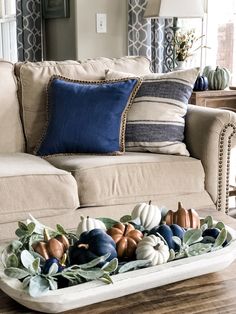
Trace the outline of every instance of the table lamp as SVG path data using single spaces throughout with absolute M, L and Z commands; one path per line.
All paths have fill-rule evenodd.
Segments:
M 207 8 L 206 0 L 148 0 L 145 12 L 144 13 L 144 18 L 173 18 L 173 25 L 172 29 L 174 38 L 175 38 L 176 32 L 178 30 L 177 21 L 178 18 L 202 18 L 202 34 L 203 32 L 203 18 Z M 173 49 L 173 69 L 175 66 L 175 49 Z

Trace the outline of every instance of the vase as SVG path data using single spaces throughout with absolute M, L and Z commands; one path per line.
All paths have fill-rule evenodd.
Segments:
M 182 70 L 186 68 L 186 61 L 176 61 L 176 65 L 177 64 L 174 69 L 174 71 L 178 70 Z

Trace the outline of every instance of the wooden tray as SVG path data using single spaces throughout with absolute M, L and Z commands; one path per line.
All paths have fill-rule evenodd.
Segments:
M 222 270 L 231 264 L 236 259 L 236 241 L 232 241 L 229 245 L 224 248 L 214 252 L 208 253 L 198 256 L 186 258 L 179 260 L 173 261 L 163 265 L 155 266 L 146 268 L 112 276 L 114 284 L 106 285 L 99 281 L 93 281 L 75 286 L 48 292 L 46 295 L 38 298 L 32 298 L 26 292 L 22 290 L 21 284 L 17 279 L 13 279 L 5 276 L 2 269 L 0 269 L 0 288 L 8 295 L 19 303 L 33 310 L 48 313 L 58 313 L 111 299 L 172 283 L 179 281 Z M 227 227 L 233 239 L 236 239 L 236 231 L 231 228 Z

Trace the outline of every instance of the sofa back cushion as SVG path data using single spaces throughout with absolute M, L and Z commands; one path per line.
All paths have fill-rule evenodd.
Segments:
M 0 153 L 23 152 L 25 144 L 21 120 L 20 118 L 19 105 L 17 97 L 17 86 L 16 79 L 14 73 L 14 67 L 12 63 L 4 61 L 0 61 L 0 107 L 1 105 L 0 114 Z
M 116 59 L 102 58 L 87 60 L 82 62 L 72 61 L 61 61 L 63 62 L 48 61 L 33 63 L 30 62 L 18 64 L 16 70 L 20 87 L 19 96 L 23 111 L 23 121 L 27 146 L 27 151 L 32 154 L 41 136 L 46 123 L 47 114 L 46 107 L 46 87 L 52 75 L 59 75 L 67 77 L 74 80 L 100 80 L 105 78 L 105 70 L 108 69 L 130 73 L 137 75 L 142 75 L 150 73 L 150 61 L 144 57 L 124 57 Z

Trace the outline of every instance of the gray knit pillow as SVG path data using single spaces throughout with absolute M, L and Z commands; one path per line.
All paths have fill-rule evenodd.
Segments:
M 126 151 L 137 151 L 142 152 L 147 151 L 157 153 L 183 155 L 189 156 L 184 140 L 185 117 L 187 110 L 188 101 L 191 95 L 193 86 L 199 71 L 198 67 L 191 69 L 172 72 L 165 74 L 159 74 L 153 73 L 142 77 L 143 81 L 141 86 L 135 98 L 127 117 L 126 136 Z M 124 73 L 112 71 L 108 70 L 106 74 L 106 79 L 111 79 L 132 76 Z

